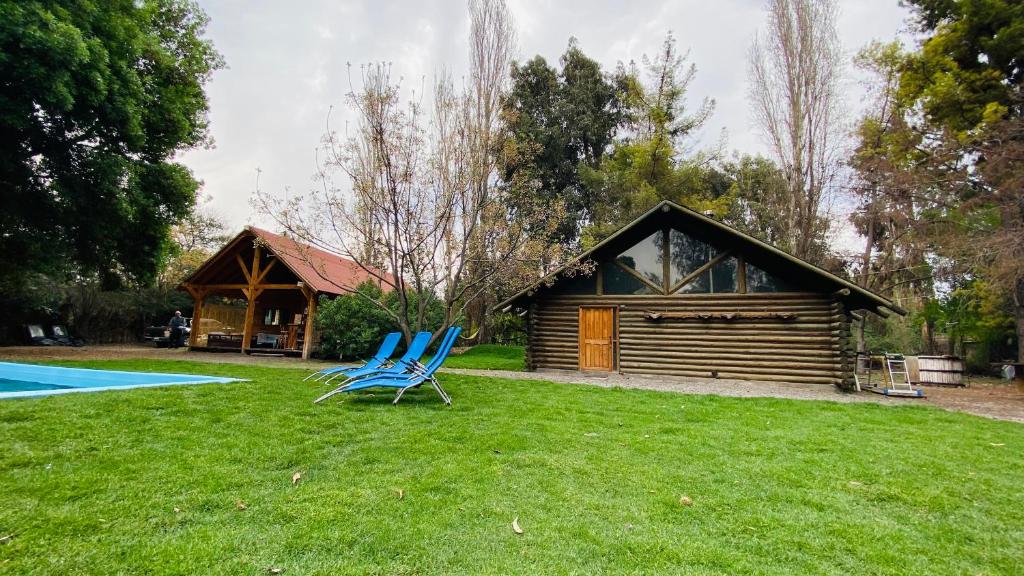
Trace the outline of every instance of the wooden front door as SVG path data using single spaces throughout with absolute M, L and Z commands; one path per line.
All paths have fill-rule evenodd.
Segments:
M 615 367 L 616 331 L 616 307 L 598 307 L 580 306 L 579 311 L 579 370 L 612 371 Z

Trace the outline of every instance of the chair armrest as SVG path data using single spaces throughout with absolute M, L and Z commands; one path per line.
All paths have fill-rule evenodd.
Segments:
M 407 360 L 409 361 L 404 361 L 405 365 L 414 373 L 418 375 L 425 375 L 427 370 L 425 365 L 416 360 Z

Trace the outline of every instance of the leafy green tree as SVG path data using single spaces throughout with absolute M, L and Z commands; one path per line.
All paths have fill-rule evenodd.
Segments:
M 1024 90 L 1021 58 L 1024 53 L 1024 3 L 1007 0 L 910 0 L 919 29 L 926 37 L 919 50 L 908 56 L 899 78 L 899 94 L 907 112 L 905 116 L 922 140 L 912 172 L 920 183 L 916 191 L 924 201 L 919 215 L 929 223 L 930 240 L 941 263 L 937 270 L 956 286 L 962 285 L 965 279 L 981 279 L 1011 302 L 1015 311 L 1018 358 L 1024 358 L 1024 162 Z
M 580 165 L 581 182 L 594 193 L 593 216 L 584 234 L 584 244 L 596 243 L 661 200 L 669 199 L 701 211 L 710 210 L 719 215 L 726 213 L 732 201 L 708 176 L 713 156 L 701 153 L 690 156 L 685 154 L 685 141 L 707 121 L 715 104 L 707 98 L 693 114 L 686 111 L 686 93 L 696 73 L 695 64 L 686 65 L 686 56 L 679 54 L 674 37 L 669 33 L 656 59 L 644 57 L 645 79 L 635 65 L 620 67 L 618 76 L 626 89 L 624 133 L 628 135 L 617 142 L 612 153 L 604 157 L 597 166 Z
M 202 36 L 208 19 L 192 0 L 115 0 L 96 2 L 45 0 L 0 0 L 0 190 L 0 283 L 18 288 L 19 280 L 35 273 L 99 278 L 105 287 L 150 283 L 161 268 L 168 247 L 170 226 L 193 207 L 198 183 L 186 167 L 172 161 L 176 152 L 209 143 L 205 83 L 223 61 L 209 41 Z
M 774 245 L 783 245 L 785 232 L 779 221 L 780 205 L 786 201 L 787 185 L 784 174 L 773 161 L 762 156 L 739 155 L 722 161 L 708 177 L 713 182 L 725 182 L 716 184 L 715 188 L 720 195 L 733 200 L 722 220 L 733 227 Z
M 920 104 L 929 123 L 953 130 L 961 136 L 985 123 L 990 123 L 1010 114 L 1021 114 L 1021 103 L 1014 96 L 1024 78 L 1024 4 L 1017 0 L 908 0 L 907 4 L 912 8 L 918 29 L 928 35 L 920 50 L 911 56 L 901 77 L 902 97 Z
M 623 118 L 621 96 L 623 79 L 603 73 L 599 64 L 584 54 L 575 39 L 571 39 L 557 71 L 539 55 L 521 65 L 514 64 L 511 71 L 512 87 L 503 102 L 502 114 L 507 134 L 502 150 L 503 180 L 527 203 L 539 199 L 542 204 L 551 206 L 550 216 L 559 220 L 553 226 L 557 231 L 552 240 L 566 244 L 573 244 L 579 236 L 579 223 L 591 217 L 594 198 L 580 180 L 579 166 L 597 166 L 605 155 Z

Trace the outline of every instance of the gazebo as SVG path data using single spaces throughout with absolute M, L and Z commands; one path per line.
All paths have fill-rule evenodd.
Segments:
M 317 339 L 312 320 L 320 295 L 339 296 L 368 280 L 375 281 L 386 290 L 388 286 L 381 280 L 391 278 L 383 272 L 367 269 L 343 257 L 249 225 L 181 283 L 179 289 L 188 292 L 194 300 L 189 348 L 195 350 L 226 351 L 291 355 L 308 359 Z

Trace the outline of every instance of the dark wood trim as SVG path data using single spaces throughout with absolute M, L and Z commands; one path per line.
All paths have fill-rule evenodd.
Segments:
M 670 291 L 669 295 L 679 291 L 683 287 L 694 280 L 719 262 L 732 255 L 732 250 L 726 250 L 717 255 L 706 263 L 680 280 Z
M 746 272 L 745 260 L 742 254 L 737 254 L 736 258 L 737 260 L 737 293 L 743 294 L 747 293 Z
M 240 254 L 236 253 L 235 257 L 241 269 L 246 280 L 247 285 L 252 283 L 252 277 L 250 271 L 246 265 Z
M 662 245 L 663 271 L 663 293 L 667 294 L 671 293 L 670 279 L 671 269 L 671 261 L 670 263 L 671 252 L 669 244 L 670 240 L 670 228 L 665 226 L 662 230 L 663 247 Z
M 604 295 L 603 286 L 603 265 L 598 264 L 596 272 L 596 295 Z

